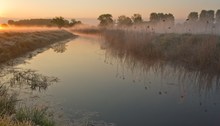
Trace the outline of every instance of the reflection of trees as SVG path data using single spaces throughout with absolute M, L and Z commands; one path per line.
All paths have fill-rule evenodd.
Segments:
M 67 48 L 66 49 L 66 44 L 64 43 L 58 43 L 54 45 L 53 44 L 52 48 L 54 51 L 55 52 L 60 53 L 64 53 L 65 52 Z
M 50 77 L 40 74 L 35 71 L 28 69 L 9 69 L 11 70 L 7 70 L 3 73 L 1 74 L 5 76 L 0 77 L 1 83 L 2 84 L 10 84 L 10 86 L 28 86 L 31 90 L 35 90 L 38 89 L 39 91 L 43 89 L 44 90 L 46 90 L 48 86 L 52 84 L 53 83 L 58 82 L 58 78 L 54 77 Z

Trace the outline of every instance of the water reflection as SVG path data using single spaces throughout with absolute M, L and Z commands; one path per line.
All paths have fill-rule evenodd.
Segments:
M 55 51 L 53 52 L 62 53 L 63 53 L 68 49 L 66 48 L 67 46 L 65 42 L 59 42 L 61 43 L 57 43 L 51 46 L 53 47 L 50 47 Z
M 55 105 L 65 118 L 74 124 L 84 125 L 93 122 L 99 125 L 104 125 L 104 122 L 112 122 L 120 126 L 146 126 L 174 125 L 183 126 L 192 124 L 202 126 L 211 125 L 219 116 L 220 107 L 219 95 L 215 93 L 218 85 L 217 75 L 202 71 L 196 71 L 192 69 L 187 69 L 183 66 L 165 62 L 158 59 L 151 60 L 145 59 L 141 56 L 137 54 L 123 50 L 123 48 L 117 48 L 103 43 L 101 48 L 106 50 L 100 50 L 98 43 L 103 40 L 97 40 L 94 38 L 80 37 L 67 44 L 67 50 L 61 55 L 56 53 L 51 49 L 31 59 L 28 64 L 18 66 L 27 69 L 35 69 L 42 73 L 59 77 L 61 80 L 58 85 L 51 86 L 50 89 L 43 93 L 39 93 L 39 101 L 47 101 L 51 106 Z M 95 114 L 98 113 L 98 118 Z
M 164 85 L 168 85 L 177 86 L 181 88 L 180 90 L 182 95 L 179 97 L 183 100 L 185 96 L 187 91 L 186 87 L 191 87 L 200 93 L 208 92 L 211 91 L 215 90 L 219 90 L 220 84 L 220 74 L 219 74 L 214 71 L 210 70 L 211 71 L 196 70 L 191 68 L 190 65 L 181 64 L 169 62 L 166 62 L 161 59 L 155 58 L 151 59 L 147 58 L 144 55 L 137 53 L 134 52 L 136 51 L 125 49 L 123 47 L 116 45 L 118 46 L 111 45 L 107 43 L 102 43 L 100 48 L 105 50 L 105 58 L 104 62 L 112 65 L 114 62 L 117 66 L 117 69 L 116 76 L 122 79 L 126 79 L 125 74 L 128 70 L 132 73 L 134 77 L 132 81 L 133 81 L 133 83 L 137 82 L 144 81 L 145 85 L 144 88 L 147 90 L 151 82 L 144 79 L 146 77 L 153 73 L 159 77 L 161 77 L 161 84 Z M 167 91 L 159 91 L 158 95 L 167 94 Z M 177 81 L 173 82 L 169 82 L 170 78 Z M 141 76 L 146 76 L 142 79 Z
M 180 64 L 173 63 L 164 61 L 160 59 L 147 59 L 140 55 L 131 51 L 124 50 L 123 48 L 114 47 L 114 46 L 106 44 L 107 43 L 102 43 L 100 48 L 105 50 L 105 57 L 104 62 L 111 65 L 117 66 L 116 77 L 125 80 L 127 79 L 132 81 L 132 83 L 137 84 L 143 84 L 143 87 L 146 91 L 153 92 L 162 97 L 165 96 L 168 98 L 173 94 L 173 89 L 178 93 L 174 95 L 177 97 L 177 104 L 183 104 L 189 101 L 196 101 L 197 106 L 205 113 L 211 111 L 211 106 L 216 109 L 218 109 L 214 107 L 219 106 L 219 101 L 218 97 L 220 90 L 220 75 L 214 71 L 206 71 L 191 69 L 187 66 Z M 127 75 L 127 73 L 132 73 L 132 76 Z M 152 81 L 152 76 L 156 79 Z M 159 82 L 159 87 L 156 86 Z
M 48 86 L 54 83 L 58 82 L 58 78 L 56 77 L 51 77 L 43 75 L 38 73 L 34 70 L 28 69 L 23 69 L 11 67 L 12 68 L 9 68 L 5 69 L 0 72 L 0 84 L 3 85 L 7 85 L 11 87 L 28 87 L 32 90 L 36 90 L 40 91 L 42 90 L 46 90 Z

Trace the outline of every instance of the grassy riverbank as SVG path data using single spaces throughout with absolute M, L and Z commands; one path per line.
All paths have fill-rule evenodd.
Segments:
M 19 101 L 16 93 L 9 92 L 6 85 L 18 85 L 20 84 L 25 85 L 32 90 L 42 90 L 46 89 L 49 84 L 58 80 L 55 78 L 50 78 L 34 72 L 29 70 L 26 71 L 8 70 L 12 72 L 8 79 L 0 82 L 0 126 L 34 126 L 38 125 L 43 126 L 54 126 L 55 122 L 52 116 L 48 115 L 47 107 L 32 107 L 18 106 Z M 4 30 L 0 31 L 0 63 L 6 62 L 12 59 L 26 54 L 39 48 L 46 47 L 54 43 L 72 38 L 76 36 L 69 32 L 64 30 L 50 29 L 27 29 L 26 28 L 22 29 Z M 1 71 L 0 73 L 1 77 L 7 74 Z
M 43 30 L 39 31 L 1 31 L 0 34 L 0 63 L 2 63 L 14 58 L 18 57 L 25 54 L 25 53 L 36 50 L 36 49 L 44 47 L 60 41 L 62 41 L 73 37 L 75 36 L 71 33 L 64 30 Z
M 24 107 L 16 108 L 17 102 L 19 101 L 14 93 L 8 93 L 8 91 L 5 86 L 0 86 L 0 126 L 34 126 L 38 125 L 41 126 L 54 126 L 55 124 L 55 123 L 52 116 L 51 118 L 47 113 L 47 108 L 33 107 Z

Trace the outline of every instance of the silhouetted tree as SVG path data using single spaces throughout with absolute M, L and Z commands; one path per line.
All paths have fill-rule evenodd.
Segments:
M 53 18 L 51 22 L 57 25 L 58 27 L 59 28 L 63 28 L 61 27 L 65 26 L 66 21 L 65 20 L 63 17 L 57 17 Z
M 175 19 L 173 15 L 169 13 L 170 14 L 158 13 L 151 13 L 150 16 L 150 22 L 154 24 L 158 24 L 158 23 L 169 26 L 169 27 L 174 25 Z
M 208 20 L 210 23 L 214 23 L 214 19 L 215 11 L 214 10 L 210 10 L 207 12 Z
M 215 15 L 213 10 L 208 10 L 210 11 L 204 10 L 202 10 L 199 17 L 199 24 L 201 25 L 200 28 L 201 26 L 201 31 L 208 33 L 213 32 L 214 24 L 214 15 Z
M 16 21 L 10 20 L 8 20 L 8 24 L 10 25 L 21 26 L 52 26 L 53 25 L 51 21 L 53 20 L 51 19 L 25 19 Z
M 165 18 L 167 19 L 164 19 L 168 21 L 168 25 L 173 26 L 175 23 L 175 16 L 174 18 L 173 14 L 169 14 L 171 13 L 167 14 L 166 14 Z
M 198 18 L 198 12 L 191 12 L 188 16 L 189 23 L 190 22 L 194 22 L 198 21 L 199 16 Z
M 110 14 L 103 14 L 99 16 L 98 19 L 100 22 L 99 26 L 104 27 L 108 26 L 112 26 L 114 23 L 113 18 L 112 20 L 112 15 Z
M 165 22 L 166 21 L 165 16 L 163 13 L 158 13 L 158 18 L 160 22 Z
M 220 24 L 220 8 L 218 11 L 217 9 L 216 16 L 216 23 Z
M 10 25 L 14 25 L 15 21 L 13 20 L 8 20 L 8 24 Z
M 139 14 L 134 14 L 132 17 L 133 23 L 135 24 L 139 24 L 143 22 L 142 16 Z
M 210 24 L 214 22 L 214 11 L 213 10 L 205 11 L 207 10 L 202 10 L 200 14 L 199 20 L 201 23 L 205 23 Z
M 157 13 L 151 13 L 150 16 L 150 22 L 154 24 L 159 22 L 160 20 L 160 19 Z
M 79 24 L 82 24 L 82 22 L 80 21 L 75 20 L 77 19 L 71 19 L 70 25 L 71 27 Z
M 128 17 L 124 15 L 122 15 L 118 17 L 117 22 L 118 22 L 118 26 L 131 26 L 132 25 L 132 21 L 131 18 Z
M 216 23 L 220 24 L 220 8 L 218 11 L 217 9 L 216 16 L 215 15 L 216 18 Z
M 202 22 L 206 22 L 207 21 L 207 17 L 206 14 L 207 16 L 207 11 L 206 10 L 202 10 L 199 17 L 199 21 Z

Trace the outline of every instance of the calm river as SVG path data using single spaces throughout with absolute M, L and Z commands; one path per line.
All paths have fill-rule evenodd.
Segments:
M 18 68 L 35 70 L 42 75 L 57 77 L 59 81 L 48 86 L 46 90 L 27 92 L 23 94 L 30 94 L 31 96 L 27 97 L 26 102 L 33 104 L 38 104 L 47 105 L 53 108 L 56 115 L 74 125 L 96 124 L 101 126 L 101 124 L 123 126 L 220 126 L 220 88 L 217 76 L 193 71 L 188 71 L 181 68 L 170 65 L 166 65 L 149 61 L 145 64 L 131 57 L 127 58 L 120 57 L 118 54 L 114 54 L 114 50 L 108 49 L 102 43 L 103 40 L 95 37 L 82 36 L 71 40 L 65 44 L 56 45 L 55 47 L 47 50 L 27 60 L 28 63 L 21 64 L 16 66 Z M 25 99 L 25 95 L 20 94 L 21 99 Z M 29 100 L 34 98 L 36 100 Z

